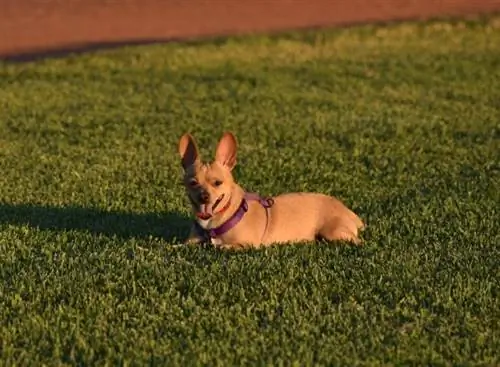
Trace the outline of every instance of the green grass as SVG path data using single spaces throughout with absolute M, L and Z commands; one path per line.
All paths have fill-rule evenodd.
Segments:
M 80 364 L 91 365 L 162 362 L 168 365 L 319 365 L 500 364 L 500 236 L 499 232 L 500 180 L 500 17 L 472 21 L 438 22 L 295 33 L 274 37 L 254 36 L 208 42 L 137 47 L 26 64 L 0 64 L 0 364 Z M 362 249 L 339 244 L 309 244 L 238 253 L 171 245 L 182 241 L 188 227 L 188 204 L 180 184 L 181 172 L 176 143 L 183 132 L 192 131 L 208 160 L 223 130 L 232 130 L 240 140 L 239 163 L 235 175 L 245 188 L 267 195 L 299 190 L 324 192 L 339 197 L 368 223 Z

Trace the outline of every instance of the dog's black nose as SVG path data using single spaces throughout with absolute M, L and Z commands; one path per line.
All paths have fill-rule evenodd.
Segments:
M 200 194 L 200 202 L 204 204 L 207 204 L 209 201 L 209 193 L 206 191 L 202 191 Z

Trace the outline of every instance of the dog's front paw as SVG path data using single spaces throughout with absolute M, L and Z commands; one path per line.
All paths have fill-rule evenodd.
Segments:
M 198 245 L 203 243 L 204 242 L 203 239 L 197 236 L 191 236 L 193 237 L 189 237 L 185 242 L 186 245 Z
M 216 245 L 212 245 L 218 250 L 229 251 L 238 251 L 247 250 L 253 247 L 254 246 L 249 245 L 239 244 L 214 244 Z
M 193 223 L 190 230 L 189 237 L 185 240 L 185 244 L 188 245 L 202 245 L 210 242 L 210 239 L 204 231 L 200 230 L 200 228 L 194 221 Z

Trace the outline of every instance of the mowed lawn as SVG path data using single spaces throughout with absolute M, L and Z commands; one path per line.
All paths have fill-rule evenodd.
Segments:
M 270 37 L 257 36 L 193 43 L 134 47 L 26 64 L 0 64 L 0 353 L 2 364 L 115 364 L 214 365 L 317 365 L 500 364 L 500 250 L 499 219 L 500 195 L 500 17 L 486 19 L 302 32 Z M 187 233 L 190 212 L 181 182 L 181 169 L 177 151 L 178 138 L 188 130 L 196 136 L 206 161 L 212 158 L 217 141 L 224 130 L 233 130 L 239 141 L 239 163 L 234 175 L 245 188 L 268 196 L 291 191 L 317 191 L 337 196 L 361 216 L 368 226 L 363 235 L 365 246 L 357 248 L 339 243 L 314 243 L 235 253 L 179 245 Z

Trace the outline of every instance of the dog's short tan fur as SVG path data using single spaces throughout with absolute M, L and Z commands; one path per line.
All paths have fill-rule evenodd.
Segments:
M 364 226 L 359 217 L 337 199 L 326 195 L 315 193 L 289 193 L 275 197 L 273 205 L 267 210 L 257 201 L 248 201 L 249 209 L 240 222 L 225 234 L 212 240 L 213 244 L 221 248 L 234 248 L 257 247 L 274 244 L 314 240 L 320 238 L 331 241 L 342 240 L 360 244 L 358 233 Z M 214 163 L 206 164 L 201 162 L 196 144 L 192 136 L 188 134 L 183 135 L 179 142 L 179 152 L 184 170 L 184 183 L 194 214 L 199 213 L 202 207 L 211 213 L 211 218 L 204 220 L 196 218 L 203 229 L 215 228 L 226 222 L 238 209 L 245 192 L 234 180 L 231 172 L 236 164 L 236 155 L 237 145 L 235 137 L 230 133 L 225 133 L 217 145 Z M 188 243 L 198 242 L 202 239 L 193 227 Z M 219 200 L 218 208 L 227 208 L 221 213 L 212 210 L 213 206 Z M 199 198 L 203 196 L 206 204 L 202 204 L 203 199 Z

